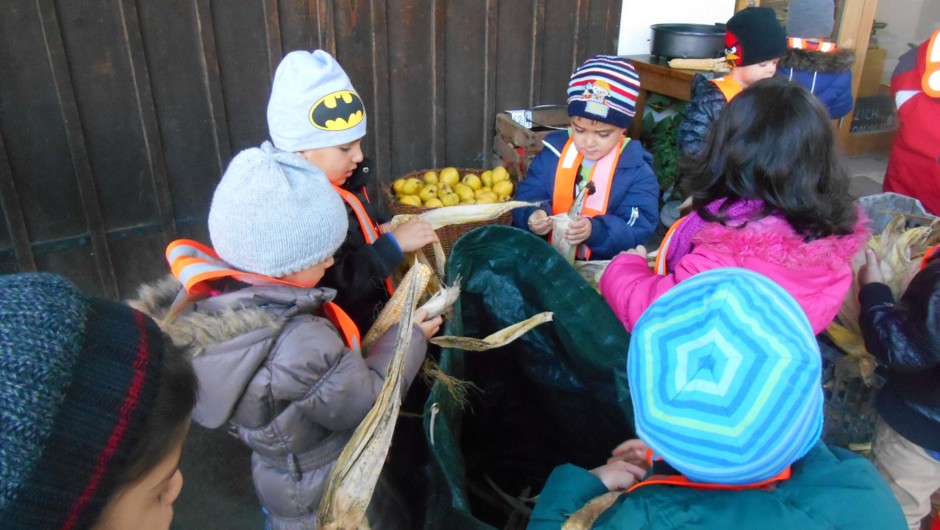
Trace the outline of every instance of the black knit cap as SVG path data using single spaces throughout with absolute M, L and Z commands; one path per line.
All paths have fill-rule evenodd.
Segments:
M 725 46 L 727 59 L 736 67 L 752 65 L 784 56 L 787 49 L 787 38 L 784 28 L 778 21 L 774 9 L 767 7 L 748 7 L 738 12 L 730 18 L 726 24 Z
M 123 304 L 87 297 L 62 277 L 41 273 L 0 276 L 0 522 L 4 529 L 57 529 L 88 528 L 96 521 L 115 490 L 154 404 L 162 368 L 163 346 L 160 330 L 151 319 Z

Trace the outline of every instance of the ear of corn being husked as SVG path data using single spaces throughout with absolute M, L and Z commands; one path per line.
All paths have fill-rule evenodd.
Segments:
M 553 312 L 541 312 L 521 322 L 509 326 L 482 339 L 470 337 L 442 336 L 431 338 L 428 342 L 444 347 L 472 351 L 483 351 L 503 346 L 512 342 L 533 328 L 543 323 L 553 320 Z
M 868 244 L 878 258 L 880 271 L 884 277 L 884 282 L 891 290 L 896 300 L 902 295 L 911 279 L 918 269 L 920 260 L 928 249 L 940 242 L 940 222 L 935 221 L 928 225 L 907 228 L 908 215 L 900 214 L 891 219 L 880 234 L 873 235 Z M 853 261 L 856 278 L 844 299 L 838 315 L 839 323 L 833 323 L 825 330 L 834 343 L 851 357 L 853 362 L 858 363 L 857 370 L 867 383 L 871 383 L 875 365 L 875 361 L 865 348 L 858 322 L 860 310 L 858 295 L 857 271 L 865 261 L 864 255 L 860 253 Z
M 376 402 L 344 448 L 330 476 L 317 513 L 318 528 L 322 530 L 344 530 L 362 528 L 369 528 L 366 512 L 388 452 L 401 404 L 402 373 L 405 356 L 409 349 L 412 336 L 412 321 L 420 289 L 417 281 L 412 283 L 400 291 L 406 293 L 394 354 L 387 371 L 386 379 Z
M 507 201 L 498 203 L 447 206 L 428 210 L 418 215 L 395 215 L 390 223 L 393 228 L 414 217 L 420 218 L 428 222 L 435 229 L 451 225 L 495 220 L 499 216 L 516 208 L 537 205 L 537 203 L 522 201 Z
M 418 287 L 418 293 L 416 300 L 423 296 L 431 279 L 432 272 L 429 266 L 419 261 L 414 264 L 405 275 L 395 293 L 385 305 L 362 341 L 363 351 L 396 323 L 400 321 L 400 316 L 403 310 L 405 302 L 404 294 L 399 296 L 399 292 L 407 293 L 414 282 Z

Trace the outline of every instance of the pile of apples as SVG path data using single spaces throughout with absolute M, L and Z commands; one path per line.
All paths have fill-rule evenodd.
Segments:
M 401 203 L 419 207 L 434 208 L 445 206 L 472 204 L 488 204 L 510 200 L 514 192 L 514 186 L 505 167 L 497 166 L 491 170 L 487 170 L 478 174 L 469 172 L 461 176 L 459 171 L 453 167 L 442 168 L 439 172 L 426 171 L 421 178 L 415 176 L 399 179 L 393 182 L 392 188 L 396 197 Z

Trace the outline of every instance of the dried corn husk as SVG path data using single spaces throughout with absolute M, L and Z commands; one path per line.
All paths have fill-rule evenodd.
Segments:
M 427 318 L 430 319 L 443 314 L 454 304 L 459 297 L 460 293 L 460 277 L 458 276 L 453 285 L 449 287 L 445 287 L 439 290 L 419 308 L 427 311 Z
M 413 282 L 404 289 L 406 297 L 401 314 L 399 331 L 393 357 L 388 368 L 385 381 L 376 402 L 344 448 L 330 476 L 317 513 L 318 528 L 326 530 L 369 528 L 366 511 L 388 452 L 401 404 L 402 373 L 405 356 L 409 349 L 412 335 L 412 326 L 406 324 L 412 322 L 420 288 L 417 282 Z
M 405 299 L 412 283 L 418 284 L 418 295 L 416 299 L 421 297 L 425 292 L 433 274 L 429 266 L 417 260 L 403 278 L 395 293 L 385 305 L 362 341 L 363 351 L 395 324 L 401 321 L 400 316 L 404 309 Z
M 522 201 L 508 201 L 499 203 L 487 204 L 457 205 L 430 209 L 418 215 L 409 214 L 395 215 L 391 221 L 391 228 L 396 227 L 408 220 L 417 217 L 427 221 L 435 229 L 451 225 L 495 220 L 501 215 L 520 207 L 535 206 L 539 203 L 534 203 Z
M 569 244 L 565 236 L 569 226 L 573 219 L 570 215 L 566 213 L 550 216 L 553 223 L 551 242 L 551 246 L 561 254 L 569 264 L 574 264 L 577 248 L 577 246 Z
M 605 493 L 594 498 L 569 517 L 563 525 L 561 530 L 587 530 L 593 527 L 595 521 L 600 515 L 614 504 L 619 497 L 625 493 L 625 491 L 619 490 Z
M 720 73 L 724 73 L 729 71 L 728 61 L 724 58 L 675 58 L 668 62 L 669 68 L 707 71 L 711 71 Z
M 880 261 L 880 269 L 886 283 L 897 300 L 901 296 L 918 268 L 920 260 L 928 249 L 940 241 L 940 221 L 934 221 L 929 225 L 907 228 L 908 216 L 901 214 L 889 221 L 881 234 L 873 235 L 868 244 Z M 858 282 L 854 281 L 844 300 L 838 315 L 841 325 L 833 322 L 826 330 L 828 335 L 839 348 L 847 353 L 857 365 L 857 371 L 868 385 L 872 384 L 875 365 L 875 361 L 865 348 L 858 322 L 860 307 L 858 299 Z M 856 273 L 864 261 L 864 255 L 860 254 L 853 262 L 853 267 Z
M 521 322 L 509 326 L 482 339 L 469 337 L 441 336 L 432 338 L 428 342 L 444 347 L 472 351 L 483 351 L 503 346 L 510 343 L 536 326 L 552 320 L 553 312 L 542 312 Z

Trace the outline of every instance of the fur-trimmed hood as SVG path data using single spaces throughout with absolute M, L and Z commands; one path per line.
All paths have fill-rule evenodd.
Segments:
M 186 348 L 193 356 L 199 355 L 208 348 L 258 330 L 269 328 L 274 332 L 283 326 L 285 317 L 302 312 L 313 312 L 336 295 L 334 290 L 324 288 L 302 289 L 277 285 L 258 285 L 193 302 L 186 302 L 186 294 L 178 280 L 171 274 L 153 283 L 143 285 L 138 291 L 136 298 L 128 301 L 129 305 L 153 318 L 178 347 Z M 190 304 L 178 311 L 175 317 L 168 318 L 168 312 L 177 304 Z
M 850 49 L 840 49 L 833 53 L 828 53 L 817 51 L 789 48 L 778 64 L 778 68 L 792 68 L 796 70 L 826 72 L 839 72 L 850 70 L 855 61 L 855 51 Z
M 775 216 L 769 216 L 756 221 L 752 221 L 740 228 L 710 222 L 693 237 L 693 245 L 707 247 L 724 254 L 745 258 L 757 258 L 768 263 L 798 271 L 811 268 L 835 272 L 845 267 L 845 263 L 851 260 L 863 247 L 870 237 L 866 219 L 860 215 L 852 234 L 845 236 L 831 236 L 807 242 L 795 232 L 786 220 Z

